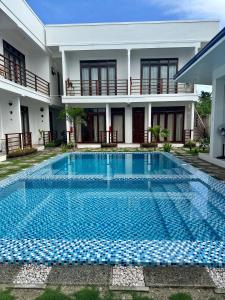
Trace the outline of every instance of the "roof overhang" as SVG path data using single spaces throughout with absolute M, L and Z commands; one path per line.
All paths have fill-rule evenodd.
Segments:
M 213 78 L 213 72 L 217 69 L 222 65 L 225 64 L 225 27 L 196 55 L 175 75 L 175 80 L 179 82 L 191 83 L 207 85 L 211 85 Z

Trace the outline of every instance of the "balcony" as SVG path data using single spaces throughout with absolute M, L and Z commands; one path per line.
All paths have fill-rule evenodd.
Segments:
M 187 84 L 177 83 L 172 79 L 150 79 L 152 80 L 146 79 L 131 79 L 130 90 L 131 88 L 131 94 L 134 95 L 144 95 L 165 94 L 177 94 L 190 93 L 194 93 L 194 85 L 192 84 Z
M 128 95 L 128 80 L 82 80 L 84 81 L 78 80 L 69 80 L 69 78 L 66 82 L 66 95 L 69 96 L 97 96 L 124 95 Z
M 107 80 L 102 81 L 98 80 L 72 80 L 68 79 L 66 82 L 66 95 L 69 96 L 115 96 L 128 95 L 128 80 L 124 79 L 107 81 Z M 134 79 L 130 78 L 130 95 L 145 95 L 168 94 L 194 93 L 194 84 L 183 84 L 177 83 L 172 79 L 166 80 L 168 79 L 150 79 L 152 80 L 144 79 Z
M 2 77 L 13 82 L 25 87 L 27 87 L 35 91 L 43 94 L 49 96 L 50 94 L 50 86 L 49 82 L 48 82 L 37 75 L 26 69 L 17 64 L 13 61 L 10 60 L 1 54 L 0 55 L 0 77 Z

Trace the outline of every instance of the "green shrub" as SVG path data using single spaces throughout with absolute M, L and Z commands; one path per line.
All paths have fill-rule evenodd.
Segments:
M 38 300 L 71 300 L 71 298 L 62 293 L 58 290 L 46 289 L 44 293 L 40 296 L 37 298 L 35 299 Z
M 73 143 L 74 142 L 70 142 L 68 143 L 67 143 L 66 147 L 68 148 L 66 149 L 71 149 L 77 147 L 77 144 Z
M 101 300 L 99 293 L 99 291 L 93 288 L 85 288 L 79 291 L 74 294 L 76 300 Z
M 172 149 L 172 144 L 168 143 L 164 143 L 163 146 L 163 151 L 166 152 L 170 152 Z
M 189 148 L 191 152 L 192 148 L 196 147 L 196 142 L 192 140 L 190 140 L 186 142 L 184 146 L 185 148 Z
M 37 149 L 33 148 L 28 148 L 22 149 L 18 148 L 18 149 L 14 151 L 9 153 L 7 156 L 7 158 L 14 158 L 22 156 L 24 156 L 38 152 L 37 151 Z
M 143 296 L 133 295 L 132 299 L 133 297 L 133 300 L 152 300 L 152 298 L 148 298 L 147 296 Z
M 50 142 L 45 144 L 45 148 L 51 148 L 56 147 L 56 146 L 55 142 Z
M 16 298 L 14 296 L 10 294 L 10 290 L 8 289 L 4 291 L 0 291 L 0 300 L 13 300 Z
M 115 143 L 102 143 L 101 146 L 103 148 L 113 148 L 117 147 L 117 144 Z
M 141 146 L 143 148 L 157 148 L 158 146 L 158 144 L 153 142 L 149 143 L 142 143 Z
M 169 297 L 169 300 L 192 300 L 192 297 L 189 295 L 185 293 L 176 293 L 178 294 L 174 294 Z

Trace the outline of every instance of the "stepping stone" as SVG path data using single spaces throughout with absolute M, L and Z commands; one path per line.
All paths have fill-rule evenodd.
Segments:
M 181 267 L 170 266 L 166 267 L 148 267 L 144 268 L 144 275 L 146 286 L 151 287 L 213 287 L 214 289 L 215 285 L 206 268 L 200 267 Z
M 112 279 L 112 286 L 115 287 L 117 286 L 122 287 L 145 287 L 144 276 L 143 271 L 143 267 L 131 266 L 126 267 L 124 266 L 115 266 L 114 268 L 113 266 Z
M 104 286 L 108 286 L 110 281 L 111 267 L 104 265 L 90 265 L 72 266 L 68 266 L 54 266 L 51 271 L 48 277 L 47 283 L 53 285 L 78 285 L 83 286 L 87 285 Z
M 223 268 L 207 268 L 207 270 L 214 283 L 216 286 L 216 288 L 221 289 L 225 289 L 225 269 Z
M 0 284 L 9 284 L 13 282 L 13 278 L 16 277 L 19 272 L 21 268 L 21 266 L 17 265 L 0 265 Z
M 30 286 L 44 285 L 51 270 L 51 267 L 43 265 L 24 264 L 21 269 L 19 273 L 15 276 L 13 282 L 15 285 Z

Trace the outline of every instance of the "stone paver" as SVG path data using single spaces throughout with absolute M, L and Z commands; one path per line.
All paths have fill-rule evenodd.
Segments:
M 126 266 L 115 266 L 113 267 L 112 280 L 112 286 L 134 287 L 145 287 L 144 276 L 143 271 L 143 267 L 130 266 L 124 267 Z
M 48 276 L 52 268 L 44 265 L 42 265 L 24 264 L 21 269 L 14 278 L 12 282 L 16 285 L 25 285 L 23 286 L 36 285 L 45 284 Z
M 225 169 L 221 167 L 217 166 L 202 160 L 196 155 L 197 156 L 190 156 L 184 153 L 180 153 L 179 155 L 178 153 L 174 155 L 178 156 L 177 157 L 184 161 L 205 172 L 211 176 L 212 176 L 220 180 L 225 181 Z
M 0 265 L 0 283 L 3 284 L 9 284 L 13 283 L 13 280 L 17 275 L 20 271 L 21 270 L 21 266 L 17 265 Z
M 109 286 L 110 283 L 111 267 L 106 265 L 83 265 L 79 266 L 54 266 L 51 271 L 47 279 L 47 283 L 53 285 L 80 285 L 84 286 L 86 285 L 105 286 Z
M 209 273 L 205 268 L 199 267 L 181 267 L 169 266 L 167 267 L 162 267 L 144 268 L 144 275 L 146 286 L 153 287 L 158 287 L 162 286 L 175 287 L 216 287 Z

